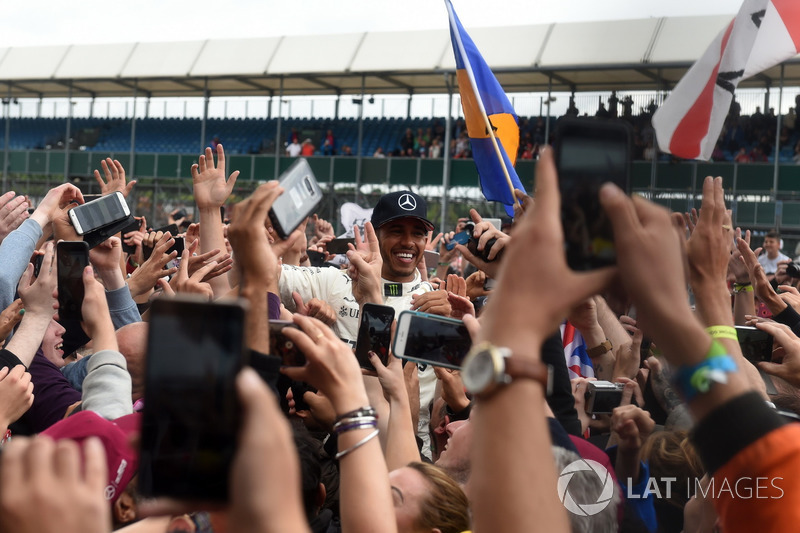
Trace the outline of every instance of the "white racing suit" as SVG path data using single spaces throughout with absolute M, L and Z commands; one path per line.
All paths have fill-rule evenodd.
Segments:
M 315 297 L 329 304 L 337 312 L 337 320 L 332 329 L 340 339 L 355 348 L 360 321 L 360 313 L 359 306 L 352 293 L 352 281 L 346 271 L 328 267 L 302 267 L 283 265 L 279 283 L 280 297 L 283 304 L 290 311 L 295 312 L 295 304 L 291 292 L 298 292 L 305 303 Z M 431 366 L 419 364 L 420 410 L 417 434 L 423 441 L 422 453 L 429 458 L 431 454 L 429 433 L 430 406 L 434 398 L 436 381 L 435 375 Z M 430 284 L 422 281 L 419 272 L 415 271 L 414 281 L 404 283 L 396 283 L 383 279 L 383 304 L 394 308 L 397 315 L 402 311 L 411 309 L 412 296 L 434 290 Z M 387 294 L 400 294 L 396 296 L 387 296 Z

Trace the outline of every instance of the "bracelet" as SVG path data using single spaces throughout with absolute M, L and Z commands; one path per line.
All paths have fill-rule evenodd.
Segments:
M 339 435 L 348 431 L 359 429 L 375 429 L 377 426 L 377 420 L 373 419 L 372 421 L 368 422 L 358 422 L 338 427 L 333 430 L 338 435 Z
M 351 418 L 364 417 L 377 417 L 377 411 L 371 406 L 368 405 L 357 409 L 343 414 L 336 417 L 335 422 L 338 422 L 347 419 Z
M 733 290 L 734 294 L 738 294 L 742 292 L 753 292 L 754 289 L 750 281 L 746 283 L 735 283 Z
M 438 266 L 450 266 L 451 263 L 447 262 L 438 262 Z
M 728 382 L 726 374 L 736 372 L 738 367 L 722 345 L 717 340 L 712 340 L 711 347 L 704 360 L 695 366 L 678 368 L 673 381 L 688 403 L 699 393 L 705 393 L 709 391 L 713 383 L 719 383 L 724 384 Z
M 738 341 L 738 336 L 737 332 L 735 328 L 731 326 L 718 325 L 716 326 L 712 326 L 705 328 L 707 333 L 714 339 L 727 339 L 731 340 Z
M 339 452 L 335 455 L 334 460 L 339 460 L 362 446 L 371 440 L 379 434 L 379 430 L 375 428 L 375 430 L 360 441 L 355 444 L 349 448 L 345 450 Z
M 333 431 L 339 433 L 339 429 L 346 426 L 356 424 L 364 424 L 371 423 L 375 424 L 377 421 L 377 417 L 373 416 L 367 416 L 363 417 L 356 417 L 343 419 L 336 422 L 333 426 Z

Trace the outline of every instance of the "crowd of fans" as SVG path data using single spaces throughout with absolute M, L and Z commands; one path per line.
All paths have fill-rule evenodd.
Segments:
M 180 211 L 171 214 L 186 244 L 182 255 L 168 251 L 178 235 L 150 230 L 142 219 L 140 229 L 110 238 L 90 250 L 90 265 L 83 270 L 82 322 L 68 322 L 58 317 L 56 242 L 81 240 L 69 222 L 69 209 L 85 201 L 80 190 L 68 183 L 53 188 L 34 205 L 18 190 L 0 196 L 0 429 L 4 434 L 0 458 L 0 531 L 31 532 L 249 532 L 574 532 L 787 531 L 800 517 L 800 426 L 795 421 L 800 413 L 800 290 L 771 241 L 761 261 L 750 247 L 749 231 L 732 228 L 720 178 L 705 178 L 700 213 L 676 214 L 608 184 L 600 190 L 600 203 L 615 233 L 616 266 L 577 273 L 566 265 L 557 174 L 550 149 L 539 150 L 535 200 L 518 190 L 513 224 L 500 230 L 473 209 L 453 228 L 436 228 L 428 218 L 426 199 L 408 190 L 383 195 L 344 256 L 333 256 L 326 248 L 335 236 L 333 224 L 313 215 L 284 240 L 273 229 L 269 211 L 284 189 L 270 181 L 222 215 L 239 172 L 227 173 L 223 146 L 203 153 L 191 173 L 199 220 L 191 224 Z M 247 302 L 245 340 L 255 370 L 245 367 L 236 380 L 242 423 L 230 475 L 228 505 L 144 498 L 137 492 L 138 430 L 141 408 L 157 409 L 157 393 L 145 389 L 151 302 L 187 293 L 214 303 L 237 297 Z M 374 303 L 462 320 L 474 342 L 461 371 L 369 355 L 375 371 L 363 371 L 353 353 L 364 305 Z M 750 362 L 737 341 L 736 325 L 750 325 L 770 335 L 776 347 L 766 362 Z M 282 333 L 306 356 L 304 366 L 284 367 L 270 348 L 270 321 L 293 321 Z M 134 185 L 119 163 L 108 159 L 96 177 L 104 193 L 129 193 Z M 608 380 L 614 401 L 602 409 L 597 380 Z M 567 344 L 585 352 L 586 366 L 573 365 Z M 449 247 L 470 222 L 472 242 Z M 437 264 L 425 264 L 425 251 L 438 251 Z M 407 131 L 409 150 L 417 138 Z

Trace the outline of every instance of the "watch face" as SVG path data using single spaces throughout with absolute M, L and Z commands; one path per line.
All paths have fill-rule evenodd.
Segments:
M 463 374 L 462 379 L 467 390 L 473 393 L 480 393 L 493 381 L 494 373 L 494 367 L 492 357 L 490 352 L 483 350 L 476 353 L 467 361 L 462 370 Z

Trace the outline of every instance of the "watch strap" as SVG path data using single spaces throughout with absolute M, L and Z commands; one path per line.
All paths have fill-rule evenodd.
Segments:
M 517 356 L 504 357 L 505 365 L 505 373 L 512 381 L 520 378 L 531 379 L 541 384 L 544 390 L 549 394 L 550 378 L 550 367 L 539 360 L 533 360 Z
M 613 346 L 611 342 L 607 339 L 598 345 L 591 348 L 587 349 L 587 354 L 590 358 L 594 358 L 612 350 Z

